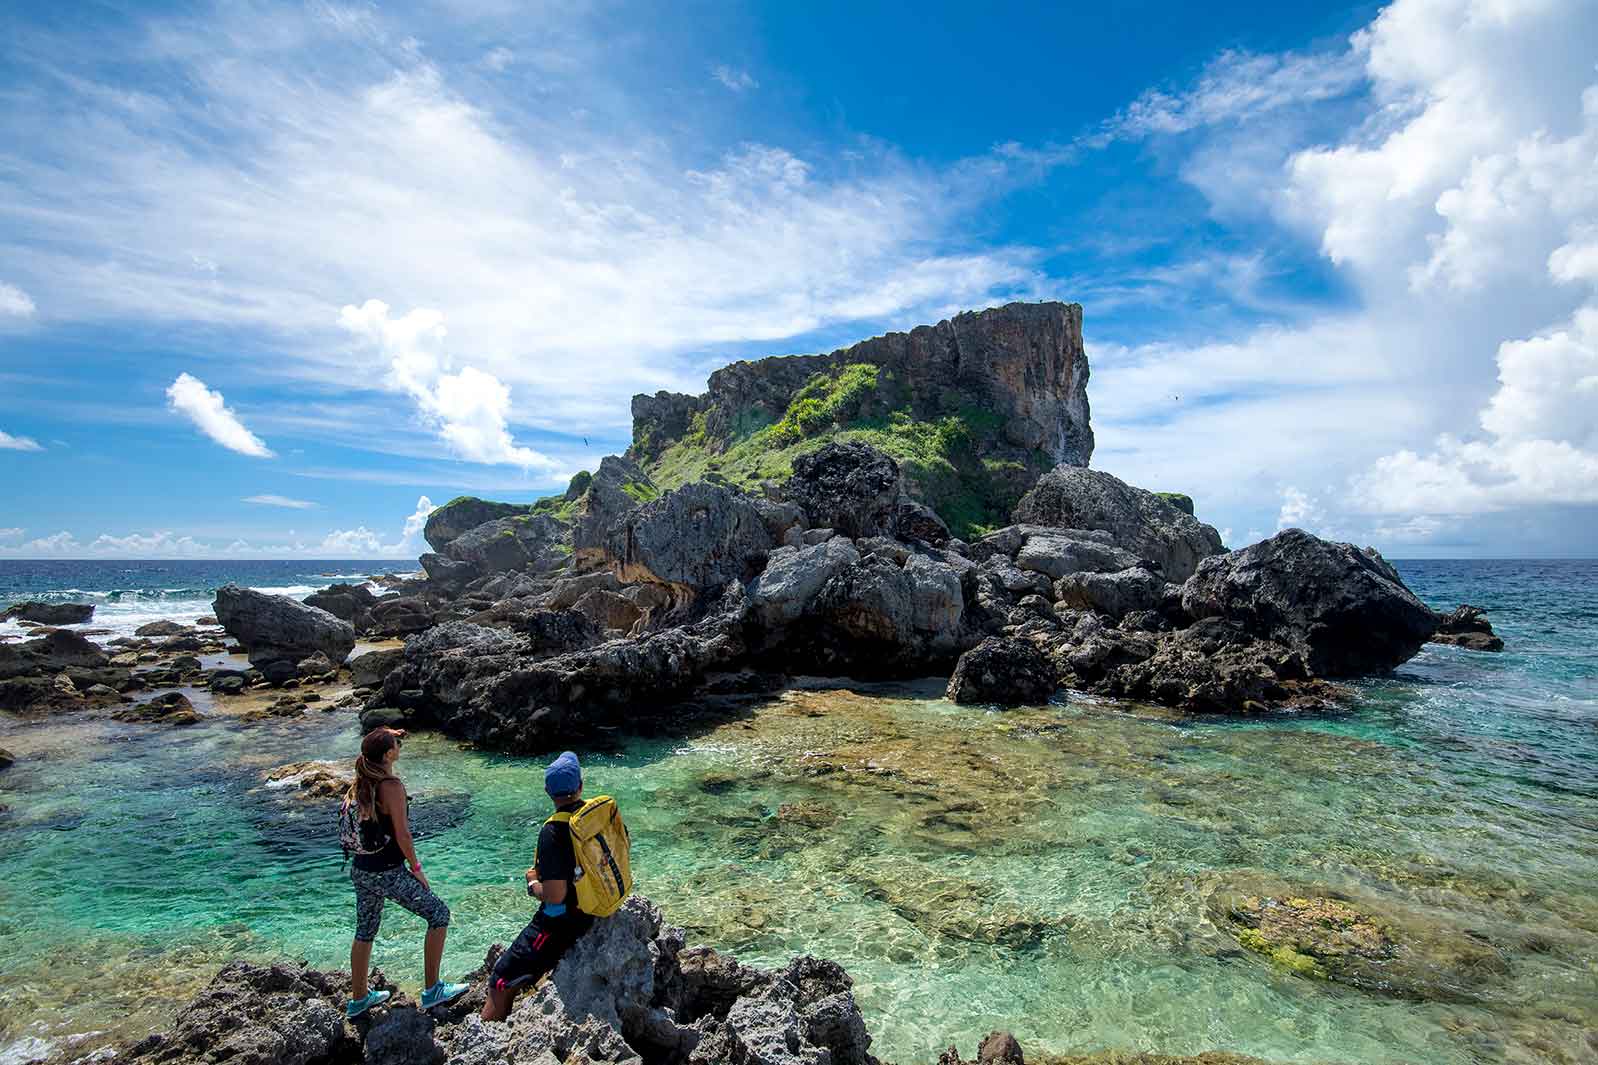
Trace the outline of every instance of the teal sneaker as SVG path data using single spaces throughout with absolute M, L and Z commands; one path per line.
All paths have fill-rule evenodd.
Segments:
M 424 991 L 421 998 L 421 1005 L 423 1009 L 428 1009 L 449 1004 L 464 995 L 469 988 L 467 984 L 459 983 L 449 983 L 441 980 Z
M 386 990 L 372 990 L 362 999 L 349 1001 L 346 1006 L 346 1016 L 350 1019 L 354 1019 L 373 1007 L 381 1004 L 391 998 L 391 992 Z

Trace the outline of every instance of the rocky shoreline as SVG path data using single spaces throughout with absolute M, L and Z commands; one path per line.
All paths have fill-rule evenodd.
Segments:
M 296 962 L 233 962 L 220 970 L 210 985 L 179 1011 L 170 1028 L 91 1059 L 156 1065 L 594 1065 L 884 1065 L 870 1053 L 872 1039 L 854 997 L 851 976 L 832 961 L 800 955 L 778 971 L 749 966 L 705 946 L 692 946 L 651 901 L 637 896 L 580 940 L 548 979 L 520 1000 L 504 1024 L 486 1024 L 478 1018 L 498 944 L 468 978 L 469 992 L 452 1005 L 426 1010 L 375 970 L 369 986 L 394 992 L 389 1001 L 351 1022 L 342 1014 L 350 983 L 348 973 L 318 971 Z M 1190 1058 L 1115 1052 L 1056 1058 L 1028 1056 L 1012 1035 L 995 1030 L 977 1046 L 974 1062 L 984 1065 L 1067 1065 L 1248 1065 L 1259 1060 L 1217 1051 Z M 941 1053 L 937 1065 L 966 1065 L 957 1047 Z

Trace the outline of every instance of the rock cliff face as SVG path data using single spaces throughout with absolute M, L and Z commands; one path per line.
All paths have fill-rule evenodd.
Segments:
M 632 457 L 665 489 L 717 473 L 744 487 L 792 473 L 793 459 L 837 439 L 858 439 L 877 446 L 901 462 L 911 496 L 928 503 L 962 536 L 977 524 L 1004 524 L 1010 508 L 1037 476 L 1060 463 L 1087 466 L 1094 448 L 1086 390 L 1088 367 L 1081 339 L 1082 309 L 1074 303 L 1016 303 L 873 339 L 824 355 L 776 357 L 735 363 L 710 375 L 708 391 L 699 397 L 665 392 L 634 397 Z

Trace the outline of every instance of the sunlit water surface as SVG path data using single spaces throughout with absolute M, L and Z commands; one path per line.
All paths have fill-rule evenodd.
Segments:
M 1598 1051 L 1598 590 L 1598 565 L 1561 563 L 1403 563 L 1406 579 L 1433 605 L 1482 602 L 1511 646 L 1502 656 L 1430 647 L 1391 679 L 1365 685 L 1347 713 L 1294 719 L 1176 721 L 1154 711 L 1064 697 L 1055 705 L 1000 713 L 953 706 L 931 685 L 847 691 L 824 685 L 794 691 L 683 737 L 622 741 L 614 751 L 583 751 L 590 791 L 617 795 L 633 832 L 638 885 L 697 941 L 770 965 L 803 951 L 838 959 L 852 974 L 880 1057 L 906 1065 L 1005 1026 L 1033 1053 L 1122 1048 L 1193 1054 L 1216 1047 L 1288 1062 L 1589 1062 Z M 266 770 L 291 761 L 352 756 L 359 730 L 350 715 L 252 724 L 221 718 L 179 732 L 79 717 L 38 724 L 0 715 L 0 744 L 19 756 L 0 788 L 0 1062 L 21 1062 L 49 1047 L 90 1046 L 157 1026 L 226 959 L 296 956 L 323 967 L 346 966 L 353 904 L 329 808 L 262 785 Z M 455 913 L 445 963 L 454 974 L 476 967 L 490 943 L 508 940 L 530 914 L 520 883 L 544 809 L 539 762 L 464 750 L 441 736 L 414 736 L 402 756 L 429 876 Z M 1273 878 L 1325 888 L 1397 914 L 1417 932 L 1480 943 L 1502 962 L 1484 970 L 1425 969 L 1419 992 L 1385 996 L 1295 974 L 1245 949 L 1212 917 L 1215 892 L 1247 889 Z M 378 941 L 375 961 L 404 984 L 419 985 L 421 923 L 391 906 Z

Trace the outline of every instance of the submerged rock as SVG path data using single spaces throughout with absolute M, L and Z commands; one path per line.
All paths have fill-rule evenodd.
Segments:
M 119 710 L 111 715 L 115 720 L 132 723 L 184 726 L 196 724 L 203 720 L 195 710 L 187 697 L 180 692 L 167 692 L 141 703 L 136 703 Z
M 7 620 L 27 621 L 48 625 L 63 625 L 84 623 L 92 619 L 96 607 L 92 604 L 64 603 L 50 603 L 38 601 L 23 601 L 12 605 L 0 612 L 0 621 Z
M 1193 619 L 1219 617 L 1235 623 L 1250 635 L 1299 650 L 1312 674 L 1323 677 L 1347 677 L 1389 670 L 1412 657 L 1437 628 L 1436 615 L 1408 590 L 1395 570 L 1373 550 L 1325 541 L 1299 529 L 1289 529 L 1255 545 L 1205 560 L 1182 588 L 1182 606 Z

